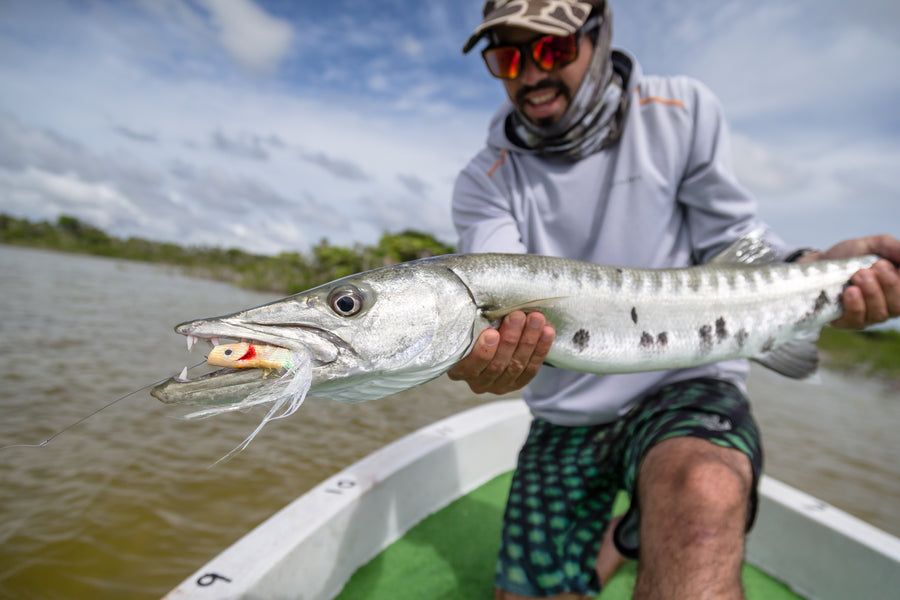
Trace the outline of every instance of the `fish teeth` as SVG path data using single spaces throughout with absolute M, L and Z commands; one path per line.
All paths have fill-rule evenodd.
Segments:
M 189 381 L 188 375 L 187 372 L 187 368 L 186 365 L 175 379 L 178 381 L 182 381 L 184 382 Z
M 187 342 L 187 348 L 189 353 L 196 342 L 199 339 L 192 335 L 188 335 L 186 336 Z
M 211 347 L 219 346 L 221 342 L 219 337 L 208 338 L 207 341 Z

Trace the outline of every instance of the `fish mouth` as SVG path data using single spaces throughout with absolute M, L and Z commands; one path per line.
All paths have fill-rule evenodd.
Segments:
M 178 376 L 169 379 L 151 389 L 151 395 L 162 402 L 169 404 L 204 405 L 228 404 L 238 401 L 253 391 L 270 383 L 276 378 L 268 377 L 264 369 L 238 369 L 224 368 L 207 373 L 192 379 L 183 378 L 184 372 Z
M 259 367 L 235 368 L 228 367 L 220 368 L 192 377 L 188 377 L 188 368 L 184 367 L 179 374 L 154 387 L 150 392 L 152 396 L 165 403 L 176 404 L 205 405 L 228 404 L 240 399 L 257 389 L 269 385 L 279 377 L 285 370 Z M 310 355 L 314 368 L 323 366 L 337 359 L 339 352 L 323 352 L 320 347 L 318 352 L 312 353 L 307 345 L 299 344 L 275 344 L 270 336 L 263 336 L 259 338 L 237 337 L 202 334 L 184 333 L 189 353 L 198 342 L 206 342 L 211 349 L 223 343 L 230 343 L 236 341 L 258 345 L 268 345 L 295 351 L 305 352 Z
M 207 342 L 211 348 L 223 343 L 240 342 L 284 348 L 292 352 L 299 351 L 309 354 L 313 370 L 335 363 L 342 355 L 357 355 L 356 351 L 342 339 L 329 331 L 304 323 L 282 323 L 232 322 L 226 319 L 217 321 L 204 320 L 187 322 L 177 325 L 175 330 L 186 337 L 187 348 L 190 352 L 198 342 Z M 180 374 L 151 389 L 151 395 L 164 403 L 195 404 L 226 403 L 245 395 L 251 390 L 270 384 L 278 376 L 269 376 L 272 370 L 258 367 L 237 369 L 223 368 L 189 378 L 186 366 Z M 215 392 L 216 400 L 210 401 L 210 392 Z
M 270 336 L 261 336 L 260 338 L 186 334 L 186 346 L 189 352 L 200 342 L 206 342 L 211 349 L 222 344 L 227 344 L 237 342 L 255 345 L 263 345 L 285 349 L 294 352 L 300 351 L 309 355 L 311 359 L 313 368 L 320 367 L 336 361 L 340 353 L 334 344 L 299 344 L 279 339 L 277 344 Z M 186 366 L 179 374 L 171 379 L 173 384 L 182 384 L 202 381 L 211 382 L 218 377 L 222 383 L 226 383 L 227 375 L 238 371 L 258 371 L 268 373 L 274 369 L 265 367 L 248 367 L 237 369 L 229 367 L 221 368 L 192 378 L 188 376 Z M 317 340 L 333 336 L 321 330 L 317 330 Z M 283 369 L 275 369 L 280 374 Z
M 298 351 L 309 354 L 313 368 L 324 366 L 337 361 L 343 354 L 356 355 L 355 350 L 341 338 L 328 330 L 305 323 L 260 323 L 243 321 L 239 323 L 224 321 L 191 321 L 176 326 L 175 330 L 186 337 L 186 344 L 189 352 L 198 342 L 205 341 L 211 348 L 221 344 L 236 342 L 270 346 L 286 349 L 293 352 Z M 186 375 L 182 372 L 182 379 L 186 379 Z

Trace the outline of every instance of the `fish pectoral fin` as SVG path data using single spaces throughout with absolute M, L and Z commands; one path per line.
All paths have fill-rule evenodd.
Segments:
M 811 336 L 804 336 L 787 342 L 763 354 L 752 358 L 752 360 L 784 376 L 795 379 L 806 379 L 814 375 L 817 371 L 819 362 L 818 349 L 815 343 L 818 337 L 818 332 L 814 332 Z
M 543 308 L 548 309 L 553 308 L 553 305 L 560 301 L 567 299 L 569 297 L 557 297 L 534 300 L 520 304 L 507 307 L 503 307 L 495 309 L 482 311 L 482 315 L 491 322 L 498 321 L 507 315 L 517 310 L 521 310 L 526 312 L 531 311 L 539 312 Z
M 718 265 L 745 266 L 767 264 L 772 264 L 780 261 L 775 249 L 766 241 L 764 235 L 767 230 L 763 227 L 752 230 L 736 240 L 709 260 L 707 264 Z

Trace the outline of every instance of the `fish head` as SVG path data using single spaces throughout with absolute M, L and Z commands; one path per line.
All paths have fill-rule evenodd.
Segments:
M 222 337 L 309 353 L 311 361 L 312 381 L 310 396 L 328 397 L 347 402 L 363 401 L 388 395 L 418 385 L 443 373 L 464 356 L 473 343 L 473 322 L 477 317 L 477 310 L 469 290 L 454 273 L 435 259 L 423 259 L 352 275 L 274 302 L 222 316 L 185 322 L 176 326 L 176 331 L 188 337 L 218 341 Z M 229 380 L 220 376 L 217 380 L 224 386 Z

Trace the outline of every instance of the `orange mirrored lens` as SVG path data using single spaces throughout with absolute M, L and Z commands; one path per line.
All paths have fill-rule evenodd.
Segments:
M 482 53 L 485 63 L 493 76 L 504 79 L 515 79 L 519 74 L 522 67 L 522 51 L 528 51 L 536 65 L 541 69 L 549 72 L 560 68 L 572 62 L 577 58 L 578 50 L 578 36 L 574 34 L 561 37 L 549 35 L 541 37 L 527 45 L 519 46 L 500 46 L 487 48 Z
M 515 79 L 518 75 L 521 62 L 521 53 L 518 48 L 510 46 L 491 48 L 486 49 L 483 54 L 484 59 L 489 70 L 495 77 L 507 79 Z
M 557 69 L 575 60 L 577 56 L 577 42 L 575 34 L 563 37 L 553 36 L 546 36 L 535 41 L 531 44 L 532 56 L 536 64 L 541 68 L 546 71 Z

